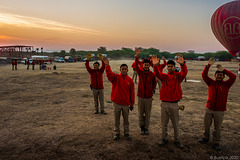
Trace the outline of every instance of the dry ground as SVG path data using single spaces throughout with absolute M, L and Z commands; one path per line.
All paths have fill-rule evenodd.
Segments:
M 18 64 L 18 71 L 11 71 L 11 65 L 0 65 L 0 159 L 40 160 L 55 159 L 62 159 L 66 160 L 75 159 L 140 159 L 200 159 L 198 160 L 215 158 L 239 159 L 240 155 L 239 151 L 240 145 L 240 121 L 239 117 L 240 111 L 240 80 L 238 78 L 230 90 L 227 105 L 228 110 L 225 114 L 222 130 L 222 139 L 223 151 L 219 152 L 212 150 L 211 143 L 207 145 L 198 144 L 197 140 L 202 137 L 203 129 L 203 118 L 208 92 L 207 85 L 201 79 L 201 73 L 204 67 L 207 62 L 191 61 L 187 61 L 188 71 L 187 79 L 198 80 L 202 81 L 199 83 L 188 82 L 182 83 L 183 97 L 179 104 L 185 104 L 185 111 L 180 111 L 180 130 L 182 142 L 186 148 L 182 150 L 177 148 L 173 143 L 173 131 L 171 123 L 169 123 L 169 143 L 163 147 L 157 146 L 161 136 L 160 109 L 159 90 L 154 96 L 149 136 L 141 136 L 138 124 L 137 97 L 136 100 L 135 109 L 129 114 L 130 128 L 130 133 L 133 138 L 131 142 L 123 138 L 116 142 L 112 140 L 114 134 L 113 129 L 114 124 L 113 115 L 113 108 L 110 100 L 111 84 L 107 79 L 104 72 L 105 99 L 105 103 L 107 115 L 100 114 L 96 115 L 93 114 L 93 100 L 92 93 L 89 87 L 90 77 L 86 70 L 83 62 L 73 63 L 57 64 L 57 70 L 48 70 L 40 71 L 37 65 L 35 70 L 26 70 L 26 65 Z M 118 61 L 110 61 L 113 71 L 119 74 L 119 67 L 121 63 L 126 63 L 130 66 L 133 60 L 120 60 Z M 229 62 L 218 62 L 236 74 L 238 64 Z M 210 69 L 210 76 L 212 77 L 215 70 L 215 66 Z M 132 76 L 131 68 L 128 75 Z M 137 83 L 134 88 L 137 89 Z

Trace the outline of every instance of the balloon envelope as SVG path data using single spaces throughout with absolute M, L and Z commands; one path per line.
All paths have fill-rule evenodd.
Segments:
M 240 50 L 240 0 L 236 0 L 225 4 L 221 6 L 216 10 L 212 16 L 211 21 L 211 27 L 213 32 L 215 36 L 222 45 L 229 51 L 232 56 L 236 56 L 236 55 Z

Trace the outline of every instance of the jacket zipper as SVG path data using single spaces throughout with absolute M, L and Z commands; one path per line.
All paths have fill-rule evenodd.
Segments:
M 147 73 L 146 75 L 144 87 L 144 98 L 146 98 L 146 87 L 147 77 Z

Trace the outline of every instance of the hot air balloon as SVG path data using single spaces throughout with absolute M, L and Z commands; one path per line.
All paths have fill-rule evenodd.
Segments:
M 213 32 L 215 36 L 222 45 L 229 51 L 231 55 L 235 57 L 238 52 L 240 52 L 240 0 L 236 0 L 225 4 L 221 6 L 216 10 L 212 16 L 211 21 L 211 27 Z

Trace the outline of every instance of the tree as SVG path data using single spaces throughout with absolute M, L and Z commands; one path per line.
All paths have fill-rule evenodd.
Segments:
M 76 55 L 77 52 L 76 51 L 73 47 L 72 49 L 71 47 L 70 54 L 75 55 Z
M 100 47 L 97 49 L 98 53 L 106 54 L 107 50 L 106 47 Z
M 61 50 L 60 52 L 60 56 L 65 56 L 66 55 L 66 51 L 65 50 Z

